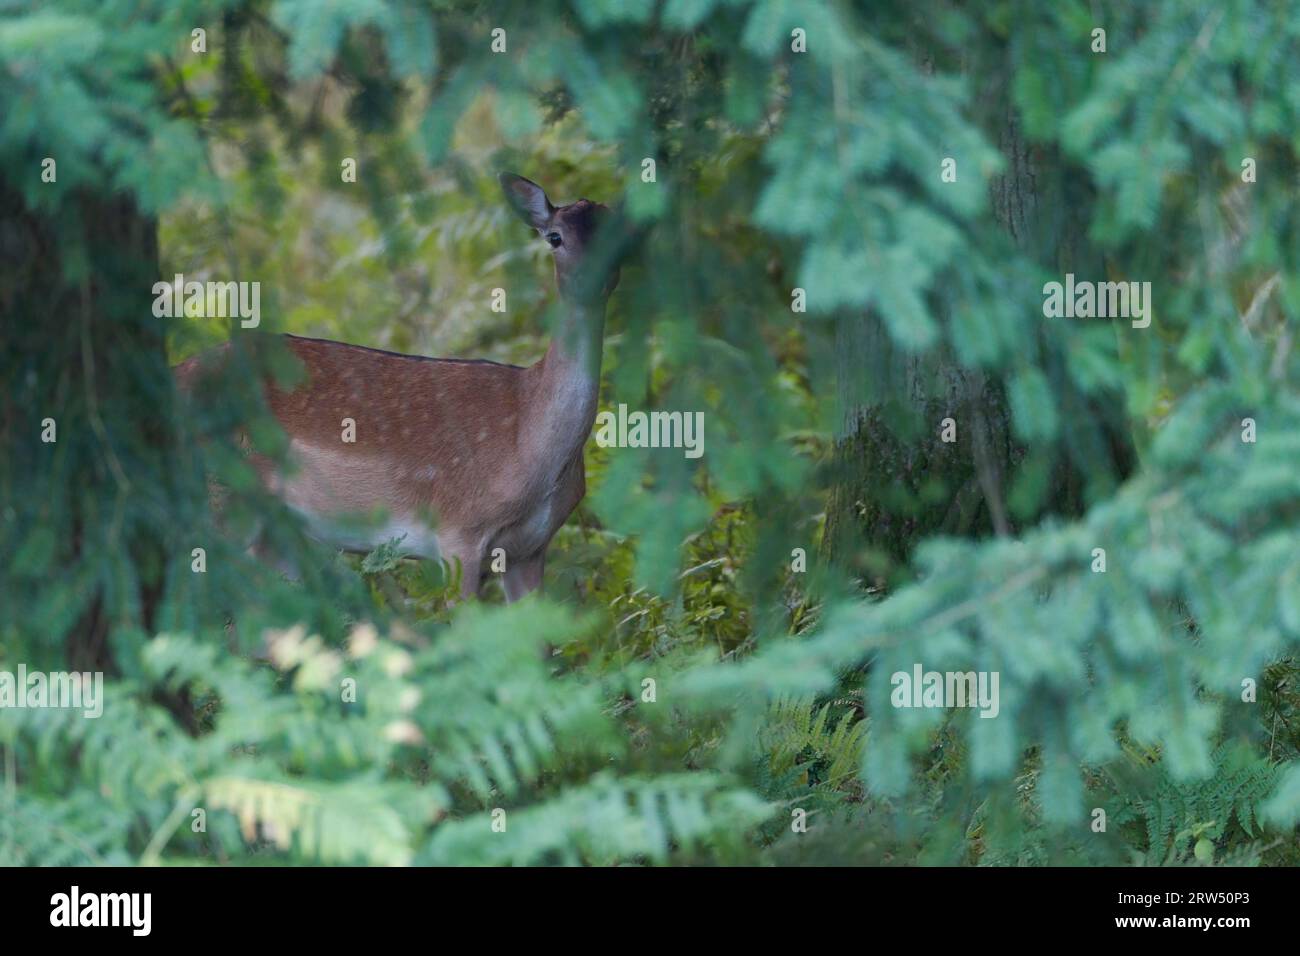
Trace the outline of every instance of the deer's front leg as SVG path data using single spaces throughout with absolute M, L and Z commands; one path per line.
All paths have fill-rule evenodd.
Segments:
M 505 572 L 503 583 L 507 601 L 513 603 L 540 586 L 542 580 L 544 564 L 544 553 L 529 559 L 511 564 Z
M 461 568 L 460 601 L 478 596 L 481 580 L 481 549 L 455 535 L 443 533 L 438 535 L 438 550 L 445 561 L 453 567 L 458 561 Z
M 460 594 L 462 600 L 478 597 L 481 581 L 481 563 L 477 555 L 455 555 L 460 559 L 462 575 Z

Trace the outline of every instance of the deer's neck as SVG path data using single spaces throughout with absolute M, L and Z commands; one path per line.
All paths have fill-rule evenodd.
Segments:
M 544 358 L 535 366 L 530 401 L 526 404 L 524 438 L 539 460 L 549 461 L 560 469 L 579 451 L 588 437 L 595 418 L 598 400 L 605 307 L 603 302 L 587 305 L 566 303 L 565 311 Z

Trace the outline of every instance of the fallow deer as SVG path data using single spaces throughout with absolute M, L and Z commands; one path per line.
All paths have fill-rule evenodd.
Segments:
M 266 400 L 289 438 L 289 468 L 281 470 L 262 460 L 257 465 L 267 485 L 305 519 L 309 534 L 347 551 L 365 551 L 401 536 L 400 551 L 409 556 L 460 561 L 463 598 L 478 594 L 495 548 L 505 551 L 504 590 L 511 602 L 540 586 L 547 546 L 585 493 L 583 449 L 596 415 L 606 303 L 619 278 L 611 256 L 592 255 L 597 227 L 610 211 L 604 205 L 584 199 L 557 208 L 540 186 L 524 177 L 503 173 L 499 181 L 511 208 L 550 245 L 563 312 L 545 357 L 531 367 L 400 354 L 339 342 L 288 335 L 285 343 L 306 368 L 306 382 L 288 392 L 268 386 Z M 201 356 L 176 367 L 180 387 L 192 388 Z M 348 518 L 381 509 L 387 520 L 361 530 Z M 355 421 L 354 442 L 341 441 L 343 419 Z

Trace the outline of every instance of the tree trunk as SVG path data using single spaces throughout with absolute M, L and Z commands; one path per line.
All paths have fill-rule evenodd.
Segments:
M 895 347 L 878 315 L 843 316 L 836 329 L 838 403 L 841 415 L 823 545 L 824 554 L 873 588 L 887 587 L 901 575 L 916 543 L 933 534 L 966 536 L 1015 535 L 1022 520 L 1045 510 L 1073 516 L 1083 512 L 1088 479 L 1126 476 L 1134 461 L 1119 405 L 1105 397 L 1099 406 L 1072 392 L 1061 396 L 1068 428 L 1080 430 L 1075 440 L 1053 450 L 1043 509 L 1019 517 L 1008 504 L 1008 494 L 1029 454 L 1012 435 L 1010 412 L 1002 382 L 978 370 L 964 369 L 949 355 L 908 356 Z M 1072 203 L 1067 201 L 1068 183 L 1059 178 L 1045 184 L 1034 149 L 1023 139 L 1016 116 L 1010 113 L 1000 129 L 999 144 L 1007 162 L 1006 173 L 991 185 L 993 215 L 1019 247 L 1045 257 L 1049 263 L 1076 262 L 1083 251 L 1073 246 L 1083 231 L 1072 227 Z M 1070 388 L 1062 369 L 1048 377 L 1065 391 Z M 951 418 L 957 440 L 943 441 L 944 421 Z M 1040 211 L 1050 205 L 1057 215 L 1050 225 Z M 1093 435 L 1091 422 L 1100 422 L 1100 441 Z
M 156 222 L 127 198 L 80 190 L 49 209 L 32 209 L 17 189 L 0 182 L 0 456 L 0 494 L 4 541 L 19 558 L 7 569 L 7 599 L 24 633 L 36 635 L 35 655 L 57 654 L 75 669 L 110 669 L 109 631 L 119 623 L 148 627 L 161 591 L 164 551 L 153 530 L 167 490 L 168 406 L 169 389 L 162 322 L 152 315 L 152 287 L 159 273 Z M 42 441 L 45 420 L 53 420 L 55 442 Z

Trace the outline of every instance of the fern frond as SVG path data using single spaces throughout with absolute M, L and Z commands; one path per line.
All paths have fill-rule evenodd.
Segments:
M 449 630 L 416 659 L 413 677 L 424 698 L 416 719 L 433 751 L 431 762 L 441 779 L 461 779 L 483 800 L 495 789 L 511 794 L 554 764 L 561 753 L 613 753 L 619 746 L 598 685 L 551 677 L 544 657 L 545 645 L 561 643 L 573 637 L 575 621 L 559 607 L 523 604 L 490 611 L 467 606 Z
M 445 795 L 436 787 L 418 788 L 397 783 L 357 779 L 334 785 L 272 777 L 264 779 L 224 776 L 206 781 L 203 792 L 209 809 L 227 809 L 237 817 L 244 839 L 251 844 L 260 837 L 271 841 L 278 848 L 321 863 L 406 865 L 412 861 L 414 836 L 445 808 Z
M 439 825 L 420 862 L 438 865 L 454 862 L 478 865 L 609 864 L 640 861 L 666 863 L 674 852 L 689 852 L 707 847 L 718 850 L 741 845 L 747 832 L 771 815 L 771 806 L 745 790 L 728 787 L 722 777 L 713 773 L 700 772 L 644 778 L 620 778 L 600 773 L 583 786 L 568 790 L 555 798 L 523 809 L 480 814 Z
M 129 811 L 97 799 L 93 791 L 80 789 L 59 798 L 35 798 L 19 792 L 12 801 L 0 799 L 0 866 L 117 866 L 129 864 L 132 860 L 122 847 L 121 835 L 130 828 L 134 817 Z

